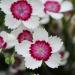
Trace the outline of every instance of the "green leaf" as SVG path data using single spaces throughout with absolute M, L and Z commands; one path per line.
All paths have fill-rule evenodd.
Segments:
M 75 0 L 72 0 L 74 11 L 75 14 Z
M 14 55 L 10 55 L 9 54 L 5 55 L 5 63 L 10 64 L 14 64 L 15 60 Z

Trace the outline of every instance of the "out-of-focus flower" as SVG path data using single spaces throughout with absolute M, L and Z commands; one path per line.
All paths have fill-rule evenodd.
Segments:
M 75 37 L 74 35 L 72 39 L 74 40 L 72 40 L 75 45 Z
M 70 26 L 69 24 L 68 31 L 69 35 L 73 40 L 73 44 L 75 41 L 74 37 L 75 39 L 75 15 L 73 15 L 70 21 Z
M 39 26 L 40 24 L 40 19 L 38 15 L 34 15 L 35 12 L 38 12 L 39 14 L 39 9 L 43 8 L 40 6 L 41 7 L 37 10 L 36 11 L 35 6 L 37 9 L 37 5 L 33 6 L 32 4 L 34 4 L 34 1 L 37 3 L 39 1 L 37 0 L 38 1 L 32 0 L 28 0 L 30 1 L 26 0 L 8 0 L 10 1 L 6 0 L 1 0 L 0 7 L 2 10 L 3 11 L 4 11 L 6 15 L 5 18 L 5 25 L 9 27 L 8 28 L 14 29 L 18 27 L 20 25 L 21 25 L 22 22 L 24 25 L 25 26 L 28 28 L 33 29 Z M 45 19 L 42 21 L 44 22 L 47 20 Z M 30 2 L 31 1 L 33 2 Z
M 2 71 L 1 70 L 0 75 L 6 75 L 6 72 Z
M 57 19 L 61 19 L 63 16 L 63 12 L 71 11 L 73 8 L 73 6 L 71 2 L 70 1 L 56 0 L 39 0 L 43 3 L 44 7 L 43 10 L 46 14 L 51 16 L 52 17 L 57 20 Z
M 70 20 L 71 17 L 73 13 L 71 12 L 73 11 L 69 11 L 64 13 L 64 17 L 66 21 Z
M 14 35 L 13 37 L 13 35 L 8 33 L 4 31 L 3 31 L 1 32 L 0 33 L 0 49 L 4 49 L 13 48 L 11 47 L 15 46 L 16 42 L 15 41 L 16 39 Z
M 53 19 L 52 24 L 48 25 L 50 26 L 48 27 L 51 32 L 49 32 L 53 34 L 51 35 L 61 35 L 61 34 L 63 27 L 62 20 L 54 20 Z
M 67 62 L 69 56 L 69 52 L 67 51 L 65 51 L 65 47 L 63 45 L 59 52 L 61 60 L 60 63 L 60 65 L 65 65 Z
M 73 15 L 71 19 L 71 24 L 75 25 L 75 15 Z
M 14 29 L 11 33 L 16 37 L 16 41 L 15 48 L 18 47 L 18 46 L 22 48 L 22 46 L 21 45 L 24 40 L 28 40 L 28 41 L 32 42 L 33 40 L 32 30 L 27 29 L 29 28 L 24 27 L 23 23 L 22 25 L 21 25 L 16 29 Z M 19 53 L 20 55 L 20 52 Z
M 40 24 L 45 24 L 49 22 L 49 16 L 46 14 L 45 13 L 43 9 L 44 9 L 44 7 L 41 1 L 39 0 L 27 0 L 32 6 L 33 7 L 33 11 L 32 15 L 35 15 L 39 17 L 40 19 Z
M 40 75 L 38 74 L 33 74 L 36 75 Z
M 11 32 L 16 38 L 18 43 L 20 43 L 24 41 L 25 40 L 31 41 L 31 43 L 33 39 L 32 34 L 32 30 L 30 30 L 27 28 L 22 24 L 17 28 L 15 29 Z
M 59 51 L 61 48 L 63 44 L 63 43 L 60 38 L 56 36 L 52 36 L 48 37 L 48 35 L 47 31 L 43 28 L 39 27 L 41 28 L 37 28 L 39 29 L 34 30 L 33 35 L 33 42 L 27 41 L 29 40 L 24 40 L 21 44 L 16 46 L 15 49 L 19 55 L 20 54 L 23 55 L 25 58 L 25 67 L 32 69 L 34 69 L 40 67 L 42 63 L 43 60 L 49 67 L 54 68 L 58 67 L 59 65 L 60 60 L 59 56 L 60 58 Z
M 25 65 L 24 58 L 20 55 L 15 55 L 15 63 L 11 65 L 10 65 L 9 69 L 9 73 L 12 74 L 14 74 L 21 70 L 25 70 L 25 66 L 23 65 Z

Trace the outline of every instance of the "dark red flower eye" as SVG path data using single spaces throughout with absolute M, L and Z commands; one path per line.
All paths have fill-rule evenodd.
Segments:
M 6 44 L 3 38 L 3 37 L 0 36 L 0 48 L 6 48 L 7 44 L 7 42 Z
M 24 40 L 27 40 L 32 42 L 33 38 L 31 32 L 27 30 L 23 30 L 23 32 L 19 34 L 17 38 L 19 43 L 20 43 Z
M 55 12 L 55 13 L 59 12 L 60 8 L 61 7 L 59 3 L 55 1 L 48 1 L 44 4 L 45 8 L 44 7 L 45 12 L 49 11 L 47 12 Z
M 50 57 L 52 53 L 51 52 L 52 50 L 50 46 L 47 42 L 43 41 L 36 41 L 35 43 L 31 45 L 30 50 L 30 52 L 31 56 L 37 60 L 44 60 L 45 61 Z
M 32 8 L 30 4 L 25 0 L 20 0 L 16 2 L 15 2 L 11 5 L 11 9 L 10 7 L 13 17 L 14 17 L 19 20 L 24 20 L 24 21 L 29 19 L 32 13 Z

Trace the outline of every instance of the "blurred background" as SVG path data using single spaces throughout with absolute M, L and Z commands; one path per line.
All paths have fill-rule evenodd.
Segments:
M 74 10 L 72 11 L 71 11 L 64 13 L 64 18 L 60 20 L 55 20 L 51 18 L 50 22 L 46 25 L 45 24 L 45 29 L 48 31 L 49 35 L 57 35 L 62 38 L 64 42 L 65 50 L 69 52 L 69 54 L 70 54 L 68 59 L 66 60 L 68 61 L 67 64 L 66 64 L 63 66 L 59 66 L 58 68 L 54 69 L 47 67 L 49 66 L 43 65 L 41 65 L 43 66 L 39 68 L 33 71 L 33 70 L 26 69 L 24 66 L 24 62 L 23 59 L 25 59 L 21 56 L 15 53 L 14 52 L 14 49 L 15 48 L 13 48 L 9 50 L 2 50 L 4 51 L 0 53 L 0 75 L 75 75 L 75 4 L 75 0 L 69 0 L 73 3 L 74 7 Z M 5 30 L 8 32 L 12 31 L 11 30 L 4 26 L 4 19 L 5 15 L 0 9 L 0 31 Z M 12 54 L 14 53 L 14 55 Z

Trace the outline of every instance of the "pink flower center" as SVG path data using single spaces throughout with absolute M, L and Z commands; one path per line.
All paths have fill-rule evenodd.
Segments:
M 4 41 L 2 37 L 0 35 L 0 48 L 6 48 L 7 45 Z
M 33 38 L 31 32 L 27 30 L 23 30 L 23 32 L 18 35 L 18 39 L 17 37 L 19 43 L 20 43 L 24 40 L 27 40 L 32 42 Z
M 36 41 L 35 43 L 31 45 L 30 50 L 30 52 L 31 56 L 37 60 L 42 60 L 46 61 L 51 55 L 51 52 L 52 50 L 50 46 L 47 42 L 43 41 Z
M 47 12 L 53 12 L 58 13 L 60 9 L 60 7 L 61 7 L 59 3 L 55 1 L 48 1 L 44 4 L 45 8 L 44 7 L 45 12 L 49 11 Z
M 32 11 L 32 7 L 31 7 L 29 3 L 28 5 L 28 2 L 24 0 L 22 0 L 20 1 L 14 2 L 11 6 L 11 8 L 10 8 L 13 16 L 15 16 L 13 17 L 17 19 L 20 20 L 18 19 L 23 20 L 28 20 L 30 18 Z

